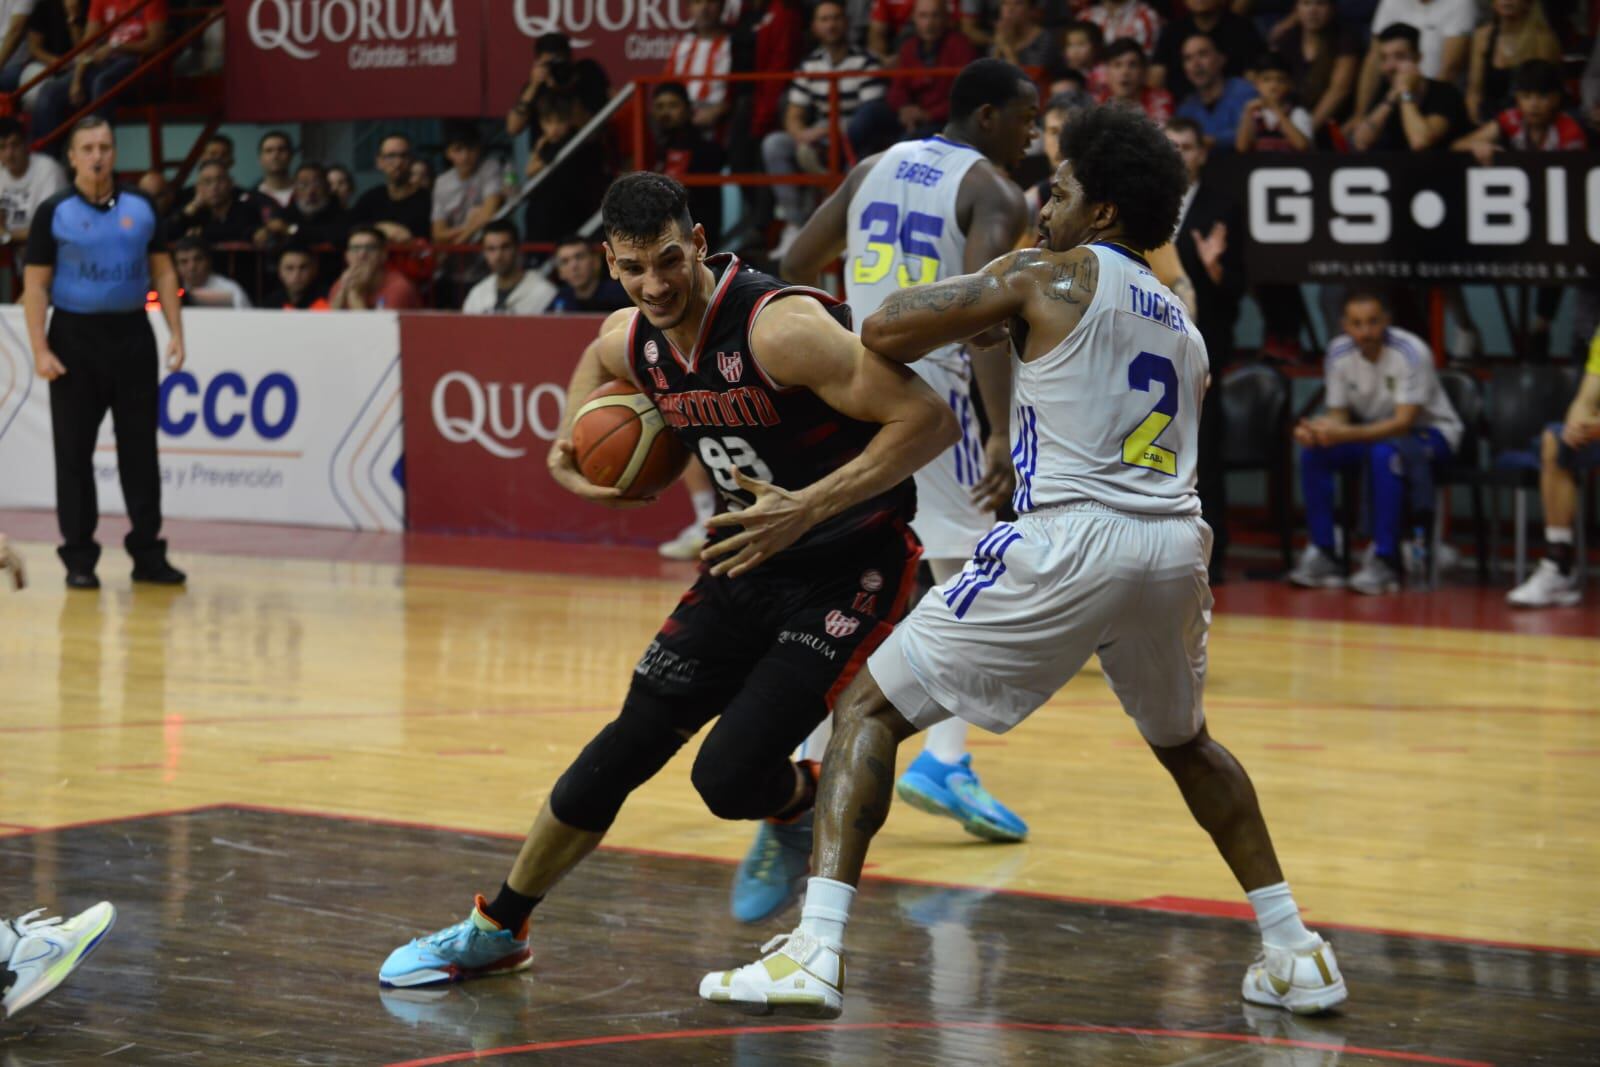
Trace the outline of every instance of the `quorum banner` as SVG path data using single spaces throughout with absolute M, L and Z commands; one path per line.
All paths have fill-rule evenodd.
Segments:
M 1485 167 L 1464 153 L 1440 152 L 1424 154 L 1264 154 L 1212 158 L 1205 179 L 1238 191 L 1247 272 L 1251 278 L 1286 282 L 1505 283 L 1562 284 L 1600 276 L 1600 153 L 1523 153 L 1503 156 Z
M 502 115 L 528 77 L 535 38 L 553 31 L 568 35 L 577 57 L 597 59 L 616 84 L 663 68 L 674 41 L 692 26 L 688 0 L 226 0 L 226 106 L 229 120 L 260 122 Z

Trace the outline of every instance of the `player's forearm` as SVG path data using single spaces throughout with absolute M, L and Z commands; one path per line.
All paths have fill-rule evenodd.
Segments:
M 952 411 L 929 390 L 901 419 L 884 423 L 865 448 L 857 457 L 801 491 L 815 526 L 861 502 L 889 490 L 960 441 L 960 430 Z
M 596 339 L 587 346 L 569 382 L 566 398 L 565 409 L 560 430 L 556 436 L 560 439 L 570 439 L 572 425 L 582 404 L 594 391 L 615 378 L 599 357 L 600 339 Z
M 50 280 L 49 268 L 25 267 L 25 288 L 23 298 L 26 325 L 32 349 L 36 352 L 48 348 L 46 326 Z
M 865 346 L 889 359 L 904 363 L 914 362 L 935 348 L 973 337 L 1009 319 L 1018 309 L 997 277 L 987 274 L 963 276 L 895 292 L 863 323 L 862 340 Z

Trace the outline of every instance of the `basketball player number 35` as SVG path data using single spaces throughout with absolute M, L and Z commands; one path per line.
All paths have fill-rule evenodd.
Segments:
M 759 481 L 770 482 L 773 477 L 772 471 L 745 439 L 731 436 L 720 439 L 702 437 L 698 444 L 700 456 L 720 487 L 730 493 L 743 493 L 734 476 L 734 469 L 742 470 L 748 477 Z
M 942 236 L 944 221 L 941 217 L 913 211 L 907 212 L 902 223 L 898 205 L 879 201 L 868 204 L 859 221 L 859 228 L 868 231 L 866 254 L 855 259 L 852 268 L 856 284 L 871 285 L 882 281 L 892 269 L 896 269 L 896 281 L 901 289 L 931 283 L 938 279 L 939 271 L 938 249 L 932 242 Z M 916 257 L 918 274 L 913 278 L 905 262 L 895 265 L 897 238 L 900 254 L 906 257 Z
M 1134 430 L 1123 439 L 1122 456 L 1124 464 L 1152 469 L 1169 476 L 1177 476 L 1177 458 L 1175 452 L 1159 445 L 1157 441 L 1178 414 L 1178 371 L 1170 358 L 1147 352 L 1140 352 L 1128 368 L 1129 388 L 1147 393 L 1160 386 L 1161 395 L 1151 410 Z

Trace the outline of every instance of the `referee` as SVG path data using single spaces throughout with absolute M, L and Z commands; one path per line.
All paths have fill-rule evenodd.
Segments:
M 111 128 L 104 118 L 89 117 L 72 129 L 66 152 L 74 183 L 45 202 L 33 218 L 26 251 L 24 308 L 38 375 L 49 382 L 56 477 L 57 511 L 69 589 L 98 589 L 95 567 L 101 550 L 94 538 L 99 512 L 93 459 L 99 428 L 109 407 L 113 416 L 120 478 L 131 526 L 124 545 L 133 559 L 133 580 L 171 585 L 184 583 L 186 576 L 169 564 L 161 538 L 160 477 L 157 449 L 159 373 L 155 339 L 144 306 L 153 281 L 171 331 L 166 360 L 170 371 L 182 368 L 184 355 L 176 276 L 155 207 L 142 193 L 114 186 L 115 146 Z M 47 306 L 56 308 L 46 335 Z

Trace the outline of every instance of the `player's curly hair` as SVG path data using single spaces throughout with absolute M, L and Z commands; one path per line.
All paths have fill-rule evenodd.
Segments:
M 1141 250 L 1149 250 L 1169 242 L 1174 231 L 1189 178 L 1181 158 L 1160 127 L 1136 109 L 1107 104 L 1079 114 L 1066 125 L 1061 136 L 1062 158 L 1068 161 L 1089 202 L 1114 203 L 1128 243 Z
M 688 193 L 684 186 L 669 176 L 654 172 L 642 171 L 623 175 L 614 181 L 605 194 L 602 205 L 602 228 L 609 238 L 618 238 L 642 243 L 654 241 L 666 233 L 670 223 L 676 221 L 685 237 L 693 230 L 694 224 L 688 205 Z

